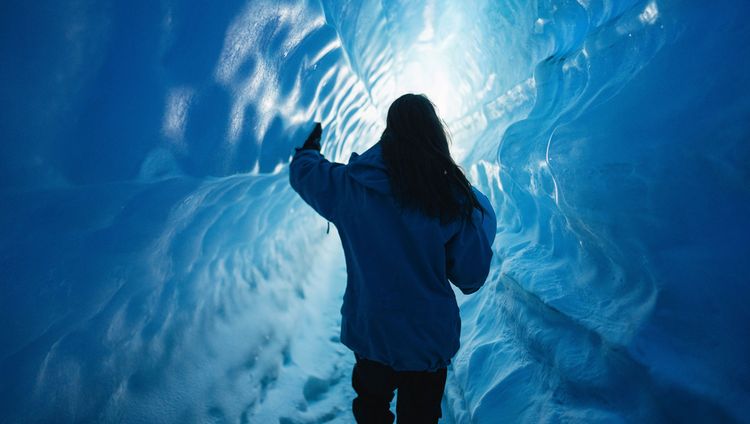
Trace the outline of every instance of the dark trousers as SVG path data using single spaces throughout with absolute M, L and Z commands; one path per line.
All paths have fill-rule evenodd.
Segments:
M 398 389 L 398 395 L 396 409 L 399 424 L 418 423 L 437 423 L 442 414 L 440 406 L 446 381 L 447 369 L 443 368 L 433 372 L 425 371 L 396 371 L 384 364 L 366 359 L 355 354 L 356 362 L 352 375 L 352 385 L 357 395 L 352 404 L 355 419 L 359 424 L 393 423 L 394 416 L 390 411 L 390 403 L 394 396 L 394 390 Z

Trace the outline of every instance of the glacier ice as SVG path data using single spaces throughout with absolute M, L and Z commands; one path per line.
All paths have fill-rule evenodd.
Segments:
M 529 2 L 372 1 L 231 1 L 208 5 L 191 2 L 99 1 L 3 3 L 0 7 L 0 109 L 0 276 L 0 422 L 350 422 L 352 355 L 338 341 L 338 316 L 345 272 L 337 235 L 289 190 L 286 171 L 292 148 L 301 142 L 312 119 L 324 122 L 324 153 L 340 162 L 376 142 L 388 103 L 404 91 L 424 92 L 434 100 L 453 133 L 452 151 L 498 211 L 495 264 L 485 287 L 473 296 L 460 296 L 463 344 L 451 367 L 443 405 L 445 423 L 546 422 L 750 422 L 750 298 L 749 263 L 750 165 L 750 29 L 743 23 L 750 5 L 724 0 L 707 3 L 672 0 L 540 0 Z

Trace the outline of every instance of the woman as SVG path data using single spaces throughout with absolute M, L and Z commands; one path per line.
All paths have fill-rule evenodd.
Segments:
M 393 102 L 388 111 L 386 128 L 379 142 L 361 155 L 353 154 L 347 165 L 329 162 L 320 153 L 321 127 L 318 123 L 302 147 L 298 148 L 290 165 L 290 183 L 303 199 L 321 215 L 337 227 L 344 249 L 348 277 L 342 310 L 341 341 L 354 352 L 356 360 L 351 382 L 357 395 L 353 402 L 353 413 L 359 423 L 392 423 L 394 418 L 389 409 L 394 390 L 398 388 L 397 411 L 399 422 L 437 422 L 446 378 L 446 368 L 459 347 L 460 319 L 456 299 L 449 280 L 465 294 L 473 293 L 482 286 L 489 272 L 496 222 L 495 214 L 487 198 L 472 186 L 450 156 L 446 132 L 430 101 L 423 95 L 406 94 Z

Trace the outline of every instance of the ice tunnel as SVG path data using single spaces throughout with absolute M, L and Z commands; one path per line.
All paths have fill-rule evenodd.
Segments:
M 474 184 L 490 197 L 498 216 L 492 271 L 483 289 L 468 297 L 457 292 L 462 318 L 461 348 L 452 362 L 442 405 L 444 423 L 750 422 L 750 62 L 749 2 L 737 1 L 688 2 L 683 0 L 269 1 L 92 0 L 24 2 L 11 0 L 0 3 L 0 397 L 0 422 L 133 422 L 350 423 L 352 354 L 339 342 L 340 308 L 346 273 L 337 232 L 297 197 L 288 184 L 288 162 L 316 119 L 324 124 L 323 153 L 340 163 L 378 141 L 388 104 L 403 92 L 423 92 L 434 101 L 452 133 L 452 152 Z

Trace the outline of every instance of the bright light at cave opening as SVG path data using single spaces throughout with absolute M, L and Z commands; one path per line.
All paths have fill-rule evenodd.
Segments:
M 451 14 L 443 14 L 439 18 L 434 16 L 433 8 L 427 7 L 424 18 L 425 26 L 419 34 L 414 37 L 415 43 L 401 53 L 401 62 L 403 66 L 395 76 L 395 86 L 397 94 L 409 92 L 425 94 L 436 106 L 441 117 L 448 122 L 460 116 L 464 102 L 457 94 L 461 81 L 461 64 L 464 60 L 462 46 L 467 45 L 462 24 L 466 18 L 463 13 Z
M 460 104 L 456 96 L 458 79 L 449 68 L 439 54 L 422 55 L 419 60 L 407 64 L 402 75 L 397 80 L 398 92 L 404 93 L 409 92 L 425 94 L 436 106 L 440 115 L 446 122 L 457 117 L 460 111 Z

